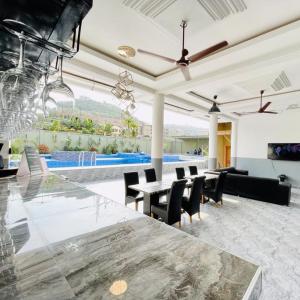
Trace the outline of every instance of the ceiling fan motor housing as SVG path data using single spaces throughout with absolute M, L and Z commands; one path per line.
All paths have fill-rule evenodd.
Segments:
M 190 62 L 189 60 L 184 57 L 187 56 L 189 52 L 188 51 L 187 49 L 183 49 L 182 51 L 182 55 L 180 59 L 176 62 L 178 66 L 179 65 L 184 66 L 188 66 Z

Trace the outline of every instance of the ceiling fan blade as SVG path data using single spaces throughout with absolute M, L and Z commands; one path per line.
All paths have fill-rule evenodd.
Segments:
M 258 112 L 262 113 L 263 112 L 264 112 L 271 103 L 272 102 L 266 102 L 268 103 L 264 103 L 266 104 L 264 105 L 260 108 Z
M 193 55 L 188 58 L 191 62 L 195 62 L 214 52 L 228 45 L 228 43 L 227 41 L 223 41 L 219 43 L 206 49 L 199 52 Z
M 191 78 L 188 66 L 180 66 L 180 69 L 186 81 L 192 80 L 191 79 Z
M 157 54 L 147 51 L 141 49 L 137 49 L 137 50 L 139 53 L 149 55 L 154 57 L 159 58 L 165 61 L 172 63 L 176 63 L 176 60 Z
M 278 114 L 278 112 L 270 111 L 263 111 L 262 113 L 276 114 Z
M 252 114 L 256 114 L 258 112 L 245 112 L 237 113 L 239 112 L 235 112 L 233 113 L 239 116 L 248 115 Z

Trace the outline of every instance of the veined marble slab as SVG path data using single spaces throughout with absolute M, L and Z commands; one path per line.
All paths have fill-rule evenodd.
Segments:
M 15 179 L 0 181 L 0 299 L 156 299 L 258 299 L 261 289 L 261 273 L 259 267 L 236 256 L 202 242 L 198 239 L 175 228 L 147 217 L 108 199 L 66 182 L 55 176 L 50 175 L 46 178 L 27 178 L 27 183 L 19 183 Z

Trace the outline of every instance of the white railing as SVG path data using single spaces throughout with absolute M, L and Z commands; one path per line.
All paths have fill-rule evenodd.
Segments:
M 96 153 L 94 150 L 91 155 L 91 166 L 95 165 L 96 167 Z
M 83 166 L 84 160 L 84 151 L 82 151 L 79 153 L 78 162 L 78 166 Z

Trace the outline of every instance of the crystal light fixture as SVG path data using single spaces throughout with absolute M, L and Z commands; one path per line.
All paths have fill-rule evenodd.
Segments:
M 135 100 L 133 94 L 133 90 L 129 87 L 133 85 L 133 78 L 130 72 L 129 72 L 125 70 L 119 74 L 119 79 L 112 89 L 111 92 L 114 96 L 120 100 L 120 106 L 125 108 L 123 109 L 128 112 L 133 112 L 136 108 L 135 104 Z

